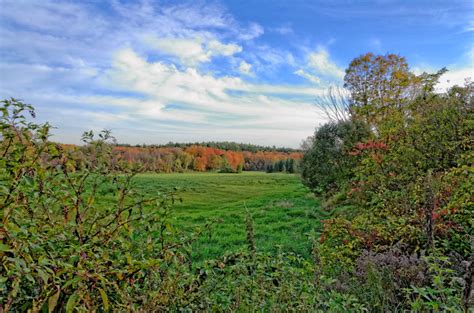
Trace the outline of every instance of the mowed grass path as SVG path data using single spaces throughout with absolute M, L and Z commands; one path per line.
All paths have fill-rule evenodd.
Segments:
M 220 221 L 212 226 L 211 236 L 202 236 L 199 241 L 195 243 L 195 253 L 194 258 L 201 261 L 208 258 L 213 258 L 229 251 L 235 252 L 246 248 L 246 226 L 245 222 L 246 210 L 251 213 L 254 221 L 254 229 L 257 249 L 261 251 L 274 251 L 281 249 L 288 252 L 292 251 L 304 256 L 310 256 L 310 242 L 306 236 L 316 229 L 320 229 L 320 220 L 323 219 L 318 202 L 301 182 L 299 176 L 288 174 L 270 174 L 258 172 L 246 172 L 238 174 L 203 173 L 147 174 L 137 175 L 136 180 L 137 187 L 143 191 L 170 190 L 175 187 L 179 188 L 178 195 L 184 202 L 177 202 L 174 211 L 174 224 L 181 229 L 189 230 L 195 227 L 202 226 L 212 218 Z

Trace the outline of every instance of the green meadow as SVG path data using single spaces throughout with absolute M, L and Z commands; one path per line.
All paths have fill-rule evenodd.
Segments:
M 136 188 L 146 192 L 167 191 L 177 188 L 177 196 L 183 200 L 174 204 L 172 223 L 179 229 L 190 231 L 198 227 L 202 227 L 208 222 L 213 221 L 210 232 L 204 233 L 195 244 L 194 259 L 200 261 L 221 255 L 225 252 L 235 252 L 245 248 L 246 228 L 245 219 L 247 210 L 252 216 L 254 223 L 254 230 L 257 248 L 261 251 L 276 251 L 280 249 L 286 252 L 294 252 L 304 256 L 309 256 L 310 250 L 310 242 L 307 236 L 320 228 L 320 220 L 324 219 L 317 200 L 301 182 L 299 175 L 287 174 L 252 172 L 245 172 L 238 174 L 204 173 L 145 174 L 138 175 L 135 179 Z

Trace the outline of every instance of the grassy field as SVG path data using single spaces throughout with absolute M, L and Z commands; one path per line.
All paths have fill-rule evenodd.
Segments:
M 136 177 L 136 185 L 144 191 L 167 190 L 178 187 L 178 194 L 184 201 L 176 204 L 174 222 L 179 228 L 188 230 L 194 227 L 203 225 L 212 218 L 220 221 L 212 227 L 211 236 L 203 236 L 196 244 L 194 259 L 200 260 L 221 255 L 225 251 L 237 251 L 245 248 L 245 213 L 247 209 L 253 216 L 257 248 L 261 251 L 274 251 L 278 249 L 295 252 L 308 257 L 310 250 L 310 244 L 307 238 L 307 234 L 320 227 L 320 222 L 323 218 L 319 210 L 318 202 L 301 183 L 298 175 L 282 174 L 271 174 L 256 172 L 246 172 L 239 174 L 197 173 L 153 174 L 143 174 Z

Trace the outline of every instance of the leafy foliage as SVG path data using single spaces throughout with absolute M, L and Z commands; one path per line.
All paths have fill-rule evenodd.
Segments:
M 303 158 L 302 167 L 303 181 L 315 192 L 331 199 L 333 206 L 346 205 L 351 210 L 326 221 L 318 249 L 323 271 L 339 281 L 353 281 L 344 287 L 348 290 L 359 284 L 354 278 L 359 277 L 372 284 L 361 288 L 367 291 L 365 295 L 355 292 L 362 298 L 368 299 L 371 308 L 384 311 L 398 309 L 396 304 L 408 300 L 411 309 L 420 311 L 429 310 L 461 310 L 462 286 L 451 282 L 457 279 L 462 281 L 463 271 L 447 259 L 455 257 L 466 262 L 472 257 L 474 203 L 472 198 L 473 178 L 473 84 L 467 80 L 465 87 L 456 86 L 444 93 L 435 93 L 435 85 L 445 69 L 433 74 L 413 75 L 404 58 L 395 55 L 377 56 L 369 53 L 353 60 L 346 71 L 345 86 L 351 94 L 348 116 L 351 122 L 366 125 L 367 132 L 353 140 L 344 140 L 344 136 L 338 136 L 338 126 L 348 122 L 329 123 L 317 129 Z M 413 276 L 420 265 L 425 273 L 423 279 Z M 405 254 L 394 255 L 394 249 L 402 244 Z M 401 293 L 402 288 L 412 295 Z M 376 289 L 385 290 L 377 294 Z
M 353 146 L 369 136 L 369 132 L 365 124 L 359 122 L 343 121 L 326 124 L 316 130 L 313 140 L 313 145 L 305 154 L 301 166 L 302 177 L 304 182 L 310 189 L 319 194 L 326 193 L 342 188 L 351 178 L 353 168 L 357 162 L 356 158 L 350 158 L 349 154 Z
M 17 311 L 64 308 L 69 312 L 76 308 L 90 311 L 101 307 L 106 310 L 113 304 L 116 309 L 132 309 L 137 306 L 153 308 L 167 307 L 170 302 L 178 302 L 179 291 L 183 292 L 191 275 L 187 270 L 188 266 L 187 247 L 193 238 L 181 238 L 169 224 L 168 218 L 174 198 L 173 194 L 140 195 L 135 192 L 132 185 L 133 172 L 114 162 L 110 143 L 113 139 L 108 131 L 103 132 L 96 138 L 92 132 L 85 133 L 83 139 L 89 151 L 83 171 L 72 173 L 73 163 L 67 151 L 48 141 L 50 126 L 26 122 L 26 112 L 34 116 L 33 108 L 15 99 L 3 101 L 1 124 L 2 143 L 0 147 L 1 161 L 0 171 L 1 183 L 0 205 L 2 214 L 1 233 L 1 242 L 2 277 L 0 291 L 4 311 L 11 309 Z M 107 184 L 114 187 L 110 191 L 116 197 L 105 210 L 98 210 L 94 202 L 102 187 Z
M 225 150 L 217 148 L 199 145 L 186 145 L 175 147 L 148 146 L 138 147 L 134 147 L 122 145 L 117 145 L 113 142 L 112 149 L 114 153 L 115 162 L 126 162 L 130 166 L 141 172 L 152 172 L 163 173 L 196 171 L 200 172 L 207 171 L 238 172 L 243 170 L 250 171 L 265 171 L 268 165 L 281 161 L 292 160 L 295 164 L 295 171 L 297 168 L 297 164 L 303 155 L 299 152 L 267 151 L 256 151 L 258 152 L 244 151 Z M 74 169 L 81 170 L 84 165 L 84 161 L 88 156 L 89 152 L 88 147 L 62 144 L 62 147 L 70 153 L 74 163 Z
M 290 148 L 270 146 L 263 146 L 251 144 L 240 143 L 224 141 L 225 142 L 207 142 L 185 143 L 176 143 L 170 142 L 166 144 L 162 145 L 142 145 L 142 147 L 162 147 L 167 148 L 174 147 L 185 148 L 193 146 L 199 146 L 218 149 L 223 150 L 239 152 L 243 152 L 245 151 L 254 153 L 261 152 L 278 152 L 289 153 L 300 152 L 299 150 Z

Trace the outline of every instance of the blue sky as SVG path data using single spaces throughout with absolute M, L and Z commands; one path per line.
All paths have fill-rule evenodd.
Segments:
M 453 84 L 462 84 L 465 78 L 474 76 L 474 1 L 468 1 L 236 1 L 126 1 L 122 0 L 98 1 L 40 1 L 0 0 L 0 98 L 15 97 L 35 105 L 40 121 L 50 121 L 55 127 L 53 140 L 77 144 L 84 130 L 110 128 L 119 141 L 133 144 L 222 140 L 295 147 L 319 125 L 325 122 L 325 117 L 314 105 L 315 99 L 326 92 L 330 85 L 341 85 L 346 66 L 353 58 L 370 51 L 381 54 L 396 53 L 406 57 L 414 72 L 434 71 L 446 65 L 449 70 L 438 87 L 442 90 Z

